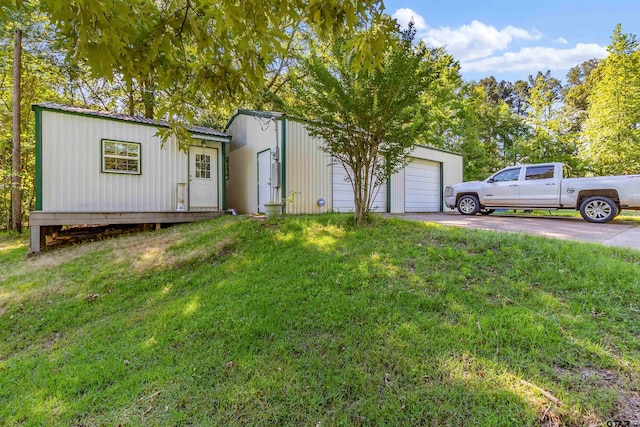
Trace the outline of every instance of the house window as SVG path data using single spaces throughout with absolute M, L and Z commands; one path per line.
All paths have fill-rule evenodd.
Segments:
M 141 144 L 137 143 L 107 140 L 102 140 L 102 172 L 128 174 L 141 174 Z
M 195 177 L 198 178 L 211 179 L 211 156 L 207 154 L 195 154 L 195 166 L 196 168 L 195 173 Z

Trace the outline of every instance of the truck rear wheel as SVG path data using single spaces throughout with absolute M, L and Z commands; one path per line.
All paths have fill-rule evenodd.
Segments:
M 609 198 L 602 196 L 594 196 L 583 201 L 580 206 L 580 211 L 581 215 L 586 221 L 594 223 L 605 223 L 610 221 L 616 217 L 619 211 L 618 206 Z
M 458 199 L 457 206 L 458 211 L 463 215 L 474 215 L 478 213 L 480 209 L 479 201 L 477 197 L 473 195 L 464 195 Z

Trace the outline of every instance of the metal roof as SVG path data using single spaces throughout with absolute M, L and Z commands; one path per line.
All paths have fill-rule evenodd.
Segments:
M 59 111 L 74 114 L 98 117 L 107 119 L 131 122 L 160 127 L 168 127 L 171 125 L 166 120 L 158 121 L 144 117 L 121 114 L 107 111 L 101 111 L 78 107 L 65 105 L 50 102 L 46 102 L 33 105 L 34 110 L 36 108 L 47 110 Z M 216 136 L 222 138 L 230 138 L 230 135 L 224 132 L 210 128 L 201 126 L 191 126 L 186 128 L 191 132 L 195 134 Z

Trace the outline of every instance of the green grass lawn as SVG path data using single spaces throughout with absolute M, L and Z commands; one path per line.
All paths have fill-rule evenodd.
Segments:
M 640 252 L 622 249 L 511 234 L 465 230 L 397 219 L 376 218 L 372 226 L 353 228 L 347 215 L 326 215 L 265 221 L 228 216 L 207 222 L 53 250 L 25 260 L 27 238 L 0 235 L 0 425 L 168 425 L 264 425 L 591 426 L 615 419 L 633 422 L 640 419 Z

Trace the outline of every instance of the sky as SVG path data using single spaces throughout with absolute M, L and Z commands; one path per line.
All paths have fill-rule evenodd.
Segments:
M 618 22 L 622 25 L 622 32 L 636 35 L 640 40 L 640 0 L 554 0 L 509 1 L 501 0 L 384 0 L 385 12 L 393 16 L 403 28 L 412 18 L 416 26 L 418 38 L 426 40 L 430 46 L 443 46 L 461 64 L 461 74 L 465 80 L 478 80 L 492 75 L 498 80 L 517 81 L 550 69 L 552 76 L 564 81 L 569 69 L 589 59 L 606 57 L 608 45 Z

